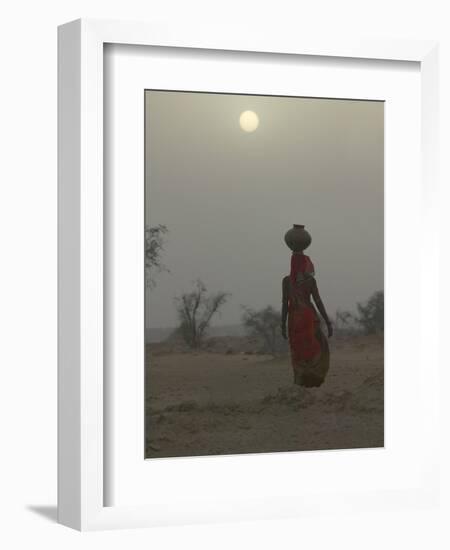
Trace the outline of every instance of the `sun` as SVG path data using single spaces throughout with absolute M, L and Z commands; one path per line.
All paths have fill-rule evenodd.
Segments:
M 255 112 L 250 110 L 245 110 L 247 111 L 242 112 L 240 116 L 239 122 L 241 129 L 248 133 L 253 132 L 258 128 L 259 124 L 259 117 Z

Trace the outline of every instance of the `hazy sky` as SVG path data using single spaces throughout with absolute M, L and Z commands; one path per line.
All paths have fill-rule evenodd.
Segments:
M 315 265 L 319 289 L 329 314 L 334 315 L 336 308 L 354 309 L 356 302 L 367 299 L 372 292 L 383 289 L 384 266 L 383 201 L 384 104 L 379 102 L 148 91 L 146 96 L 146 222 L 151 225 L 164 224 L 169 228 L 163 259 L 170 272 L 157 275 L 155 288 L 147 292 L 146 323 L 148 327 L 167 327 L 176 325 L 174 296 L 191 289 L 192 281 L 200 277 L 211 292 L 223 290 L 233 294 L 215 324 L 239 324 L 242 312 L 241 305 L 260 308 L 270 304 L 279 308 L 281 303 L 281 278 L 289 273 L 290 253 L 283 240 L 284 234 L 294 223 L 304 224 L 312 237 L 312 244 L 306 251 Z M 259 117 L 259 126 L 254 133 L 243 132 L 239 124 L 239 115 L 246 110 L 253 110 Z

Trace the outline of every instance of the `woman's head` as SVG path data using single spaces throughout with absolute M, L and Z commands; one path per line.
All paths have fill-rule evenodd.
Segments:
M 297 254 L 293 253 L 291 257 L 291 264 L 290 277 L 293 284 L 300 283 L 309 278 L 314 276 L 314 266 L 312 262 L 309 257 L 303 254 Z

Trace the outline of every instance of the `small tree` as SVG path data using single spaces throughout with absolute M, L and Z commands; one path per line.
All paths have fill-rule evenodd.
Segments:
M 243 324 L 251 335 L 259 337 L 263 342 L 264 346 L 264 350 L 274 355 L 278 348 L 280 341 L 280 335 L 281 317 L 280 313 L 271 306 L 268 306 L 258 311 L 256 311 L 248 307 L 244 307 L 244 313 L 242 317 Z
M 366 334 L 371 334 L 384 331 L 384 291 L 377 291 L 368 299 L 366 303 L 357 303 L 358 316 L 356 317 L 356 321 L 360 324 Z
M 231 294 L 224 292 L 219 292 L 215 294 L 208 295 L 206 287 L 199 278 L 194 284 L 194 290 L 175 298 L 175 302 L 180 324 L 178 330 L 189 347 L 194 348 L 200 347 L 206 332 L 214 316 L 226 302 Z
M 164 249 L 164 235 L 168 233 L 168 228 L 164 225 L 160 224 L 152 227 L 150 226 L 145 226 L 145 261 L 146 281 L 146 285 L 150 287 L 154 287 L 156 283 L 155 284 L 154 272 L 169 271 L 161 261 L 161 255 Z
M 337 309 L 335 314 L 335 318 L 334 322 L 335 326 L 335 330 L 337 334 L 348 334 L 358 330 L 356 324 L 355 326 L 356 320 L 354 314 L 348 311 Z

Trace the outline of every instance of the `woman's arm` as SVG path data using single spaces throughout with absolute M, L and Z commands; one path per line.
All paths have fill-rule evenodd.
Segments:
M 332 325 L 325 308 L 319 293 L 317 284 L 315 280 L 313 280 L 312 293 L 313 298 L 316 305 L 319 311 L 327 326 L 328 332 L 328 336 L 331 337 L 333 333 Z
M 285 276 L 282 281 L 282 300 L 281 323 L 281 329 L 283 338 L 287 339 L 286 325 L 288 310 L 288 290 L 289 278 Z

